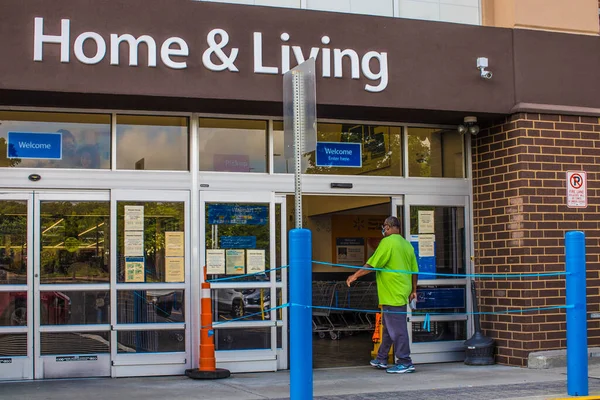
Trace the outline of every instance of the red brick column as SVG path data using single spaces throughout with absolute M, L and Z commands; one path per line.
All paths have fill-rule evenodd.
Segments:
M 564 272 L 564 234 L 570 230 L 582 230 L 586 236 L 588 313 L 600 312 L 600 263 L 600 126 L 598 118 L 524 113 L 514 115 L 481 131 L 473 142 L 473 170 L 475 257 L 475 272 L 496 274 L 515 273 Z M 528 354 L 535 351 L 566 348 L 566 321 L 564 309 L 556 310 L 481 316 L 483 333 L 497 340 L 497 363 L 526 366 Z M 478 281 L 480 311 L 494 312 L 565 305 L 565 279 L 561 277 L 483 280 Z M 566 207 L 566 174 L 567 170 L 583 170 L 588 172 L 588 207 L 584 209 L 571 209 Z M 595 346 L 600 344 L 600 321 L 588 319 L 588 345 Z

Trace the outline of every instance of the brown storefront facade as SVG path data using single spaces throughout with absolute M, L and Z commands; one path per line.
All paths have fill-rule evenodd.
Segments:
M 279 167 L 276 131 L 282 118 L 283 73 L 311 55 L 316 55 L 318 119 L 324 125 L 398 127 L 399 172 L 353 174 L 341 172 L 307 172 L 305 191 L 312 195 L 387 196 L 394 212 L 405 215 L 407 234 L 415 234 L 410 224 L 413 210 L 426 206 L 460 209 L 463 246 L 453 257 L 461 274 L 560 272 L 564 270 L 564 233 L 576 229 L 586 233 L 588 314 L 600 312 L 599 241 L 600 114 L 598 36 L 592 36 L 275 8 L 164 0 L 111 3 L 37 0 L 7 5 L 0 17 L 0 118 L 6 125 L 19 115 L 29 122 L 70 122 L 70 114 L 86 114 L 86 123 L 104 124 L 106 155 L 97 171 L 14 164 L 5 155 L 0 173 L 2 200 L 24 202 L 29 219 L 53 213 L 52 202 L 105 204 L 109 218 L 92 226 L 111 225 L 104 234 L 119 241 L 106 248 L 106 277 L 76 282 L 77 287 L 44 272 L 44 237 L 54 220 L 31 222 L 27 232 L 27 271 L 21 280 L 0 277 L 0 294 L 28 293 L 27 314 L 16 327 L 0 321 L 0 336 L 24 335 L 27 359 L 13 378 L 59 377 L 58 368 L 69 364 L 69 376 L 113 376 L 175 374 L 198 365 L 200 283 L 210 244 L 211 204 L 265 204 L 269 218 L 266 269 L 285 265 L 285 226 L 294 179 L 287 166 Z M 565 309 L 517 313 L 513 311 L 565 305 L 565 278 L 557 278 L 477 279 L 480 309 L 483 333 L 497 340 L 496 362 L 526 367 L 529 352 L 566 348 Z M 134 159 L 129 167 L 120 167 L 121 125 L 142 126 L 135 118 L 161 116 L 156 124 L 194 131 L 237 127 L 241 119 L 252 129 L 267 131 L 263 165 L 239 155 L 219 159 L 215 152 L 211 166 L 204 168 L 202 133 L 179 138 L 188 159 L 160 161 L 175 168 L 152 167 L 147 158 Z M 265 332 L 265 348 L 233 348 L 246 353 L 227 353 L 236 329 L 246 329 L 241 321 L 224 330 L 218 365 L 243 372 L 287 368 L 287 311 L 270 310 L 271 320 L 252 321 L 247 327 Z M 409 140 L 420 129 L 451 131 L 461 144 L 457 172 L 413 176 Z M 152 267 L 135 257 L 149 258 L 147 249 L 136 251 L 135 240 L 142 230 L 133 220 L 145 214 L 169 214 L 173 218 L 154 223 L 156 236 L 164 240 L 163 261 Z M 44 301 L 76 301 L 78 292 L 94 296 L 95 323 L 56 322 L 60 315 L 44 315 Z M 97 334 L 108 347 L 72 355 L 42 350 L 78 324 L 87 326 L 73 329 L 88 338 Z M 566 207 L 566 171 L 587 171 L 587 208 Z M 140 306 L 135 299 L 143 289 L 151 304 L 169 305 L 170 330 L 155 319 L 140 329 Z M 272 272 L 266 282 L 249 282 L 243 290 L 268 290 L 279 305 L 287 303 L 287 274 Z M 452 345 L 424 348 L 420 362 L 460 361 L 460 339 Z M 466 290 L 460 318 L 447 324 L 464 323 L 463 341 L 473 330 L 467 278 L 458 285 L 443 281 L 441 286 Z M 146 270 L 172 265 L 173 275 L 138 280 L 133 272 L 140 261 Z M 480 132 L 472 137 L 455 131 L 468 115 L 476 117 Z M 588 342 L 591 347 L 600 343 L 600 322 L 588 318 Z M 475 64 L 480 57 L 488 58 L 492 79 L 483 79 Z M 105 366 L 77 375 L 77 365 L 106 361 Z M 238 292 L 227 294 L 231 316 L 238 300 L 250 304 Z M 127 318 L 119 306 L 130 300 L 133 305 Z M 350 188 L 333 189 L 332 182 L 351 182 Z M 78 243 L 82 249 L 86 230 L 80 228 Z M 86 246 L 98 248 L 98 236 Z M 171 146 L 169 139 L 154 146 Z M 157 352 L 148 350 L 153 339 Z M 70 252 L 66 243 L 54 243 Z M 167 247 L 167 232 L 174 248 Z

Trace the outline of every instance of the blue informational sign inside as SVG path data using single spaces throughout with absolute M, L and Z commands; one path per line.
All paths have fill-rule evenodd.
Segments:
M 40 133 L 18 132 L 8 132 L 7 139 L 7 158 L 32 159 L 62 159 L 62 133 Z
M 465 290 L 464 288 L 436 288 L 432 289 L 419 289 L 417 292 L 417 309 L 440 309 L 461 308 L 465 308 L 466 303 Z
M 208 204 L 208 224 L 237 225 L 265 225 L 268 220 L 268 206 L 252 205 L 226 204 Z
M 418 278 L 419 280 L 432 279 L 436 279 L 436 275 L 430 274 L 436 272 L 436 256 L 420 256 L 419 251 L 418 235 L 410 235 L 410 241 L 414 249 L 420 273 L 424 272 L 428 274 L 419 274 Z M 433 242 L 434 255 L 435 253 L 435 242 Z
M 256 236 L 220 236 L 220 249 L 243 249 L 245 248 L 252 249 L 256 248 Z
M 326 167 L 353 167 L 362 168 L 362 143 L 356 143 L 324 142 L 318 142 L 316 146 L 316 165 Z

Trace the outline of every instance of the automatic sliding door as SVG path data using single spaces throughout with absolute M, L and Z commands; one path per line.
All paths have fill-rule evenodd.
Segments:
M 33 379 L 33 307 L 31 283 L 33 279 L 32 268 L 32 246 L 28 245 L 31 241 L 32 230 L 29 223 L 32 219 L 33 209 L 33 197 L 31 193 L 16 193 L 12 194 L 0 194 L 0 379 Z
M 110 376 L 110 247 L 110 206 L 108 193 L 43 193 L 35 193 L 34 288 L 35 341 L 34 345 L 36 357 L 35 378 L 53 378 Z

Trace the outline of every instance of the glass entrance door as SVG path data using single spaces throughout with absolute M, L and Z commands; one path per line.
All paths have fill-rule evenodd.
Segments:
M 35 372 L 35 378 L 92 377 L 110 376 L 110 256 L 110 205 L 108 192 L 34 192 L 34 235 L 33 296 Z
M 405 236 L 414 246 L 420 273 L 418 281 L 418 299 L 416 312 L 409 316 L 409 334 L 411 338 L 411 349 L 414 362 L 430 362 L 459 361 L 464 359 L 464 348 L 463 343 L 469 336 L 469 330 L 467 314 L 471 309 L 467 278 L 452 275 L 464 275 L 469 271 L 471 250 L 469 213 L 467 196 L 412 196 L 406 195 L 403 204 L 399 201 L 393 201 L 394 211 L 397 215 L 404 215 L 404 228 Z M 425 324 L 426 312 L 430 317 L 430 324 Z M 423 273 L 435 273 L 440 275 L 427 274 Z
M 0 193 L 0 378 L 8 379 L 55 378 L 85 376 L 110 376 L 110 304 L 109 233 L 110 221 L 109 196 L 107 192 L 37 192 Z
M 32 242 L 33 229 L 29 222 L 33 220 L 33 193 L 0 193 L 0 379 L 33 379 L 33 295 L 32 284 L 33 246 L 27 245 Z
M 287 308 L 277 308 L 287 302 L 287 270 L 281 267 L 286 264 L 285 198 L 268 193 L 237 193 L 201 192 L 200 212 L 201 228 L 201 265 L 206 265 L 211 287 L 214 336 L 217 366 L 234 372 L 243 371 L 271 371 L 287 368 Z
M 184 374 L 186 368 L 191 368 L 190 315 L 190 245 L 189 240 L 190 224 L 189 191 L 112 191 L 111 212 L 117 219 L 111 230 L 113 239 L 111 250 L 113 270 L 111 277 L 112 296 L 115 306 L 111 310 L 113 324 L 111 333 L 112 373 L 113 377 L 148 375 L 167 375 Z

